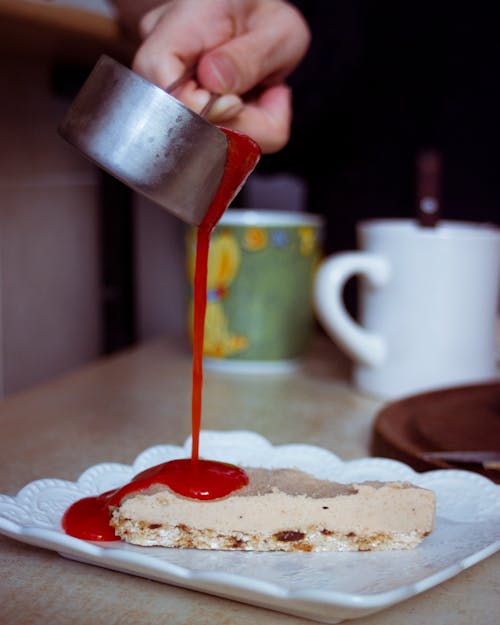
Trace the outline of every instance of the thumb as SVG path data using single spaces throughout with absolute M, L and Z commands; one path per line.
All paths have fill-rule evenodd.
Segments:
M 251 76 L 245 76 L 244 69 L 240 68 L 233 58 L 223 48 L 205 55 L 201 59 L 198 64 L 197 75 L 200 84 L 208 90 L 214 93 L 235 93 L 238 85 L 240 88 L 239 93 L 244 93 L 240 86 L 243 85 L 252 81 Z
M 289 14 L 289 19 L 298 20 L 289 31 L 291 25 L 281 22 L 277 28 L 276 22 L 256 23 L 253 29 L 222 44 L 203 54 L 198 64 L 197 77 L 200 84 L 208 90 L 217 93 L 229 93 L 244 94 L 262 83 L 281 82 L 298 64 L 306 52 L 310 39 L 309 30 L 296 12 Z M 294 37 L 290 37 L 290 32 L 294 32 Z

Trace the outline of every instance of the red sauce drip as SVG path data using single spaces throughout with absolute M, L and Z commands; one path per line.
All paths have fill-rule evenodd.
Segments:
M 259 160 L 260 150 L 257 144 L 247 136 L 222 128 L 228 139 L 227 158 L 223 177 L 217 192 L 202 223 L 198 226 L 194 286 L 193 366 L 192 373 L 192 441 L 191 458 L 173 460 L 148 469 L 135 476 L 129 483 L 120 488 L 96 496 L 79 500 L 67 509 L 62 520 L 62 527 L 67 534 L 86 540 L 99 541 L 117 540 L 113 528 L 109 525 L 110 507 L 117 506 L 125 495 L 145 490 L 154 484 L 163 484 L 182 496 L 204 500 L 221 498 L 242 487 L 248 483 L 248 477 L 242 469 L 233 465 L 199 458 L 199 440 L 201 424 L 203 373 L 202 367 L 206 301 L 208 252 L 211 232 Z
M 145 490 L 155 484 L 161 484 L 167 486 L 173 491 L 183 496 L 201 500 L 209 500 L 224 497 L 244 486 L 248 483 L 247 474 L 241 469 L 231 464 L 199 459 L 195 461 L 189 458 L 171 461 L 155 466 L 136 475 L 131 481 L 120 488 L 106 492 L 98 496 L 85 498 L 77 501 L 65 511 L 62 521 L 63 530 L 68 534 L 84 540 L 101 541 L 113 541 L 118 539 L 109 523 L 110 517 L 110 507 L 119 505 L 124 496 Z
M 199 453 L 199 436 L 201 420 L 201 415 L 203 371 L 202 367 L 207 285 L 207 270 L 210 235 L 214 227 L 247 178 L 258 162 L 260 155 L 260 150 L 257 144 L 247 136 L 223 128 L 228 138 L 228 145 L 227 156 L 224 174 L 217 192 L 202 223 L 198 227 L 197 236 L 196 259 L 194 282 L 193 360 L 192 381 L 192 459 L 197 460 Z

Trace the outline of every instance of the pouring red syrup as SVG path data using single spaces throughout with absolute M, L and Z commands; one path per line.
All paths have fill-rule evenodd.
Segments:
M 153 484 L 163 484 L 182 496 L 203 500 L 209 500 L 224 497 L 247 484 L 249 479 L 242 469 L 233 465 L 199 458 L 199 440 L 201 424 L 203 371 L 203 350 L 206 302 L 208 253 L 211 232 L 257 163 L 260 157 L 260 148 L 254 141 L 245 135 L 227 129 L 221 128 L 227 135 L 228 145 L 225 169 L 220 185 L 204 219 L 197 229 L 196 261 L 194 283 L 193 361 L 192 374 L 192 439 L 191 458 L 173 460 L 143 471 L 122 487 L 97 496 L 80 499 L 70 506 L 63 515 L 62 526 L 66 533 L 81 539 L 95 541 L 109 541 L 118 540 L 110 524 L 110 506 L 117 506 L 125 495 L 145 490 Z

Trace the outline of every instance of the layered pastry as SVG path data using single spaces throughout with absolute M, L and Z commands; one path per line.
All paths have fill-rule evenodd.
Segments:
M 404 482 L 368 482 L 344 484 L 318 479 L 304 472 L 293 469 L 279 469 L 247 468 L 248 484 L 230 495 L 219 499 L 203 501 L 180 496 L 165 486 L 156 484 L 143 491 L 127 495 L 112 511 L 111 522 L 117 536 L 127 542 L 139 545 L 205 549 L 275 551 L 371 551 L 413 549 L 433 530 L 435 515 L 435 497 L 432 491 Z

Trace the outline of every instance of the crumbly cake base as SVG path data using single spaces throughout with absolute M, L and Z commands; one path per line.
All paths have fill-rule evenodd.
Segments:
M 120 524 L 118 533 L 122 539 L 133 544 L 144 546 L 158 546 L 180 548 L 193 548 L 205 550 L 277 551 L 294 552 L 300 551 L 307 552 L 383 551 L 390 550 L 409 550 L 415 548 L 429 532 L 412 531 L 408 533 L 384 532 L 368 535 L 357 535 L 352 532 L 345 534 L 337 533 L 317 527 L 307 528 L 306 532 L 286 531 L 273 534 L 253 534 L 238 532 L 224 534 L 212 529 L 199 529 L 182 525 L 172 526 L 164 525 L 152 528 L 143 523 L 123 520 Z

